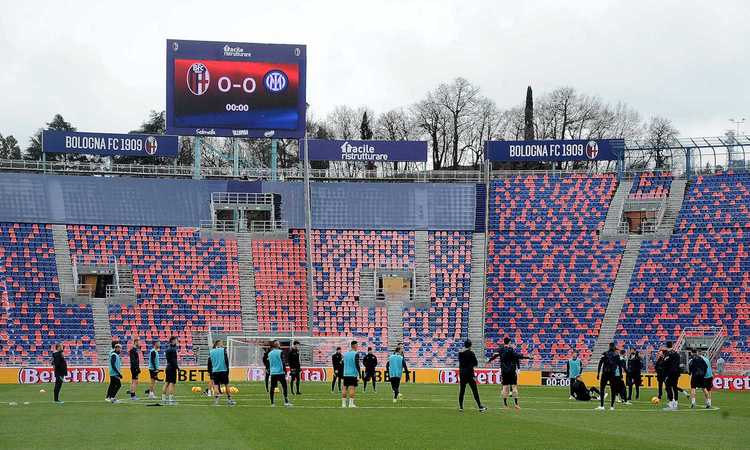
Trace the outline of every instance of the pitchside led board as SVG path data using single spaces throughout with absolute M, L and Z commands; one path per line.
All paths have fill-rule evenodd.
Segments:
M 178 136 L 173 136 L 138 134 L 121 134 L 77 132 L 44 130 L 42 136 L 42 145 L 44 153 L 70 153 L 109 156 L 144 156 L 176 157 L 178 153 Z
M 418 162 L 427 160 L 427 143 L 423 141 L 394 141 L 372 140 L 308 140 L 309 160 L 316 161 L 384 162 L 403 161 L 409 161 Z
M 616 160 L 621 159 L 624 151 L 624 139 L 597 139 L 595 140 L 544 140 L 522 141 L 486 141 L 485 146 L 485 155 L 488 160 L 510 162 L 519 161 L 595 161 Z
M 299 138 L 304 137 L 306 96 L 306 49 L 305 45 L 264 44 L 178 40 L 167 40 L 167 104 L 167 130 L 168 134 L 243 137 L 260 137 Z

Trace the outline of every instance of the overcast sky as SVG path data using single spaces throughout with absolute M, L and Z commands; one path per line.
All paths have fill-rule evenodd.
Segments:
M 532 85 L 537 95 L 564 84 L 612 102 L 623 100 L 647 117 L 658 115 L 670 117 L 683 136 L 718 136 L 731 127 L 729 117 L 750 117 L 750 45 L 750 1 L 469 1 L 282 1 L 181 1 L 56 1 L 9 1 L 0 3 L 0 87 L 0 134 L 13 134 L 26 146 L 29 136 L 58 112 L 82 131 L 125 132 L 138 126 L 150 110 L 165 108 L 165 42 L 166 38 L 247 42 L 295 43 L 308 45 L 308 100 L 315 116 L 323 116 L 337 104 L 366 105 L 379 112 L 414 102 L 439 83 L 461 75 L 475 83 L 503 109 L 522 102 L 527 84 Z M 750 121 L 743 128 L 750 132 Z

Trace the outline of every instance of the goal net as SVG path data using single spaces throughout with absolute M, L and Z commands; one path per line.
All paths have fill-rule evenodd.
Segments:
M 345 352 L 350 342 L 357 338 L 342 336 L 300 336 L 258 335 L 227 336 L 226 340 L 228 356 L 232 367 L 261 367 L 263 354 L 269 348 L 274 340 L 279 340 L 282 350 L 288 350 L 294 341 L 300 342 L 300 358 L 302 365 L 308 366 L 325 367 L 331 365 L 331 357 L 338 346 Z

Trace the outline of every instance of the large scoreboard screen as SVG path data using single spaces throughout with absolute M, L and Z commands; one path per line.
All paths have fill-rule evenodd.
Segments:
M 306 49 L 304 45 L 264 44 L 167 40 L 167 134 L 249 137 L 265 136 L 298 138 L 305 134 L 305 97 Z

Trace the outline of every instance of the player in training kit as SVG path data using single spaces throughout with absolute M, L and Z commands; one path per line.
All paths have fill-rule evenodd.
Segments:
M 575 351 L 572 358 L 567 362 L 566 367 L 566 374 L 570 384 L 569 385 L 570 389 L 569 390 L 570 394 L 569 399 L 575 399 L 574 392 L 574 382 L 579 376 L 582 372 L 582 363 L 579 357 L 579 353 Z
M 178 348 L 178 339 L 175 335 L 169 338 L 169 345 L 165 353 L 167 365 L 165 371 L 165 382 L 162 394 L 162 400 L 165 404 L 172 405 L 176 405 L 176 402 L 174 398 L 176 388 L 177 376 L 177 371 L 179 370 L 177 350 Z
M 363 383 L 364 381 L 363 391 L 366 391 L 368 380 L 371 380 L 372 382 L 373 391 L 376 392 L 376 369 L 378 362 L 377 358 L 372 351 L 372 347 L 368 347 L 368 353 L 364 357 L 362 362 L 364 367 L 364 372 Z
M 386 371 L 388 374 L 394 397 L 392 402 L 396 403 L 400 395 L 400 384 L 403 373 L 406 373 L 406 382 L 409 382 L 409 372 L 403 355 L 403 351 L 400 343 L 394 350 L 393 354 L 389 356 L 386 366 Z
M 711 392 L 713 381 L 713 375 L 710 362 L 705 356 L 701 355 L 695 350 L 690 350 L 690 359 L 688 365 L 688 370 L 691 377 L 690 383 L 691 385 L 691 409 L 696 407 L 696 389 L 700 389 L 704 392 L 705 406 L 709 410 L 711 407 Z
M 63 345 L 59 343 L 54 345 L 55 350 L 52 356 L 52 362 L 54 370 L 55 379 L 54 396 L 54 402 L 57 404 L 61 404 L 65 403 L 59 400 L 59 396 L 62 385 L 67 374 L 67 364 L 63 352 Z
M 601 394 L 599 390 L 594 387 L 588 388 L 579 376 L 572 380 L 571 385 L 572 398 L 578 401 L 584 401 L 599 400 Z
M 109 365 L 110 383 L 108 387 L 106 400 L 112 403 L 120 403 L 116 396 L 121 386 L 121 381 L 123 377 L 121 370 L 122 361 L 120 354 L 123 347 L 117 342 L 111 352 L 109 358 Z
M 517 372 L 520 368 L 520 359 L 531 359 L 530 357 L 520 354 L 510 345 L 511 341 L 509 337 L 505 337 L 503 341 L 503 345 L 498 352 L 492 355 L 488 362 L 489 363 L 498 358 L 500 359 L 503 404 L 508 407 L 507 399 L 511 390 L 514 398 L 514 408 L 521 409 L 518 401 Z
M 618 395 L 616 376 L 617 371 L 620 366 L 620 360 L 615 347 L 615 343 L 610 343 L 608 351 L 604 352 L 598 363 L 597 374 L 597 378 L 600 382 L 599 390 L 600 392 L 600 405 L 596 410 L 604 410 L 604 400 L 607 384 L 609 384 L 611 394 L 610 405 L 610 409 L 614 411 L 615 396 Z
M 665 372 L 666 376 L 665 381 L 667 395 L 669 402 L 668 406 L 664 410 L 672 411 L 678 409 L 678 389 L 677 384 L 680 374 L 680 358 L 678 353 L 673 348 L 672 342 L 667 342 L 664 353 Z
M 272 348 L 268 355 L 270 375 L 270 388 L 269 390 L 271 406 L 275 406 L 274 400 L 274 396 L 277 385 L 281 383 L 284 400 L 284 406 L 291 406 L 288 400 L 287 383 L 285 375 L 285 368 L 279 341 L 274 340 L 272 344 Z
M 338 380 L 338 388 L 340 393 L 342 389 L 341 386 L 343 378 L 343 356 L 341 352 L 341 347 L 337 347 L 335 352 L 332 356 L 333 379 L 331 386 L 331 392 L 334 392 L 334 388 Z
M 294 340 L 292 348 L 288 351 L 288 361 L 290 372 L 290 386 L 292 394 L 295 395 L 295 381 L 296 383 L 296 395 L 301 395 L 300 387 L 301 366 L 299 352 L 299 347 L 300 343 Z
M 357 350 L 358 342 L 353 340 L 350 345 L 350 350 L 343 355 L 343 373 L 344 389 L 342 393 L 342 407 L 356 408 L 354 401 L 358 381 L 361 371 L 359 357 Z M 348 398 L 348 406 L 347 403 L 347 396 Z
M 141 371 L 140 368 L 140 340 L 136 336 L 133 340 L 131 349 L 129 350 L 129 354 L 131 378 L 131 383 L 129 392 L 131 400 L 136 401 L 138 400 L 137 394 L 138 378 Z
M 152 348 L 149 353 L 148 366 L 150 381 L 148 391 L 147 389 L 148 398 L 152 400 L 156 398 L 155 390 L 155 386 L 158 378 L 159 368 L 159 357 L 160 343 L 157 339 L 152 342 Z
M 214 344 L 214 348 L 210 350 L 208 361 L 208 370 L 211 376 L 214 386 L 214 405 L 218 405 L 222 386 L 227 396 L 227 404 L 230 406 L 236 405 L 235 401 L 231 398 L 231 394 L 228 388 L 229 382 L 229 362 L 227 353 L 222 340 L 217 340 Z
M 468 385 L 472 391 L 473 396 L 480 412 L 484 412 L 488 409 L 481 404 L 474 373 L 474 368 L 478 366 L 478 362 L 474 353 L 471 349 L 472 345 L 471 341 L 467 339 L 464 343 L 464 348 L 458 353 L 459 369 L 459 380 L 460 384 L 459 397 L 459 411 L 464 412 L 463 404 L 466 386 Z
M 641 358 L 637 350 L 631 349 L 630 355 L 627 361 L 626 372 L 626 381 L 628 389 L 628 394 L 627 398 L 630 403 L 632 399 L 633 388 L 635 385 L 636 399 L 639 399 L 639 390 L 642 380 L 642 374 L 641 374 L 643 366 Z
M 269 362 L 268 355 L 271 349 L 270 347 L 265 347 L 263 356 L 262 360 L 264 367 L 264 379 L 266 392 L 269 392 L 270 367 Z
M 623 404 L 630 405 L 633 404 L 627 400 L 627 395 L 626 385 L 623 378 L 626 373 L 627 358 L 625 349 L 621 349 L 619 354 L 619 358 L 618 367 L 616 371 L 615 378 L 617 385 L 617 389 L 619 393 L 620 400 Z

